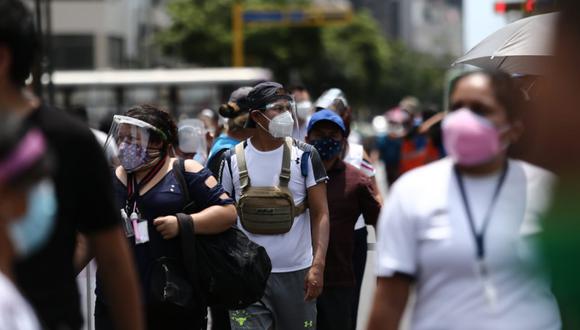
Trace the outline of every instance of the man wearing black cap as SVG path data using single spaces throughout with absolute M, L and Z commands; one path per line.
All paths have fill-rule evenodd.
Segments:
M 329 176 L 328 191 L 328 205 L 330 213 L 330 234 L 324 278 L 324 289 L 317 302 L 318 312 L 318 330 L 349 330 L 355 328 L 356 313 L 353 313 L 354 303 L 357 294 L 353 261 L 353 257 L 355 249 L 355 238 L 352 233 L 358 218 L 362 215 L 366 224 L 375 226 L 381 206 L 371 179 L 360 170 L 341 159 L 342 152 L 346 145 L 347 129 L 341 117 L 331 110 L 324 109 L 315 113 L 311 118 L 308 124 L 306 141 L 314 146 L 320 155 Z
M 235 147 L 225 159 L 220 176 L 222 185 L 238 202 L 239 216 L 238 225 L 255 242 L 265 247 L 272 262 L 272 271 L 263 297 L 260 302 L 250 306 L 244 310 L 230 311 L 230 322 L 233 329 L 316 329 L 316 299 L 322 291 L 329 227 L 326 187 L 327 176 L 318 152 L 311 146 L 289 138 L 293 130 L 294 122 L 292 118 L 293 100 L 280 84 L 272 82 L 257 84 L 248 95 L 250 116 L 245 126 L 258 128 L 253 136 Z M 293 203 L 291 213 L 279 212 L 278 206 L 263 207 L 258 209 L 272 215 L 260 218 L 261 213 L 245 213 L 243 200 L 255 186 L 264 189 L 273 187 L 290 190 Z M 289 215 L 294 215 L 287 227 L 280 229 L 280 224 L 273 220 Z M 303 209 L 307 203 L 309 212 Z

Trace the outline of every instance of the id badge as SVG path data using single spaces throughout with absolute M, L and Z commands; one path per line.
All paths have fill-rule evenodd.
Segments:
M 134 236 L 134 232 L 133 227 L 130 220 L 129 219 L 124 210 L 121 210 L 121 216 L 123 223 L 123 227 L 126 237 L 129 238 Z
M 148 222 L 144 219 L 140 219 L 137 223 L 135 227 L 135 244 L 137 245 L 149 242 L 148 226 Z
M 477 265 L 477 271 L 479 275 L 481 283 L 483 289 L 483 293 L 486 301 L 492 310 L 494 310 L 497 304 L 498 296 L 496 288 L 491 279 L 486 265 L 483 260 L 478 260 Z

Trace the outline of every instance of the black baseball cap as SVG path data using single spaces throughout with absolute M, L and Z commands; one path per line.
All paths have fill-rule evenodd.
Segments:
M 267 105 L 281 99 L 291 101 L 293 100 L 288 91 L 280 84 L 276 82 L 263 82 L 254 86 L 247 96 L 247 103 L 249 110 L 258 110 L 265 111 Z M 250 116 L 246 122 L 245 127 L 250 128 L 256 127 L 255 123 Z

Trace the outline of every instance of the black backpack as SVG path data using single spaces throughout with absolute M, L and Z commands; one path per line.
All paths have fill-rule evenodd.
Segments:
M 270 259 L 263 247 L 251 241 L 243 232 L 236 228 L 231 228 L 219 234 L 211 235 L 195 235 L 193 224 L 189 215 L 181 213 L 178 216 L 184 261 L 191 280 L 197 282 L 206 301 L 209 306 L 218 306 L 233 310 L 242 309 L 261 299 L 264 293 L 267 281 L 272 268 Z M 184 176 L 185 170 L 184 161 L 179 159 L 173 163 L 173 171 L 183 193 L 188 212 L 192 212 L 192 203 L 189 190 Z

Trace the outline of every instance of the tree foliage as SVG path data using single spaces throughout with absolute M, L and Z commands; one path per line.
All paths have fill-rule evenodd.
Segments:
M 381 112 L 394 105 L 405 95 L 415 95 L 425 101 L 439 103 L 442 97 L 443 78 L 446 63 L 427 55 L 415 53 L 399 43 L 389 40 L 382 35 L 378 24 L 367 11 L 358 11 L 350 23 L 338 26 L 312 27 L 281 27 L 259 28 L 245 27 L 244 36 L 246 65 L 270 68 L 277 81 L 288 84 L 303 84 L 315 95 L 330 87 L 341 87 L 354 105 Z M 232 62 L 232 7 L 234 0 L 174 0 L 168 4 L 168 11 L 173 21 L 172 26 L 157 36 L 164 53 L 180 58 L 189 63 L 201 66 L 230 66 Z M 246 0 L 244 6 L 283 4 L 289 1 Z M 302 1 L 305 5 L 310 1 Z

